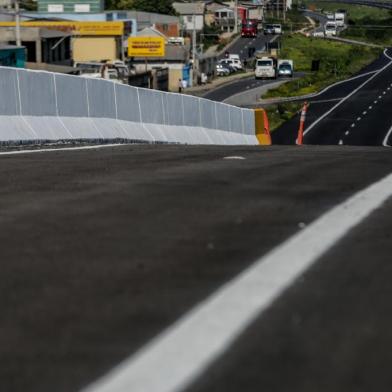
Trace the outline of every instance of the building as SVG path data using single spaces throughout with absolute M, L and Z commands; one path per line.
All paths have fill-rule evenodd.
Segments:
M 6 66 L 24 68 L 25 66 L 25 49 L 26 48 L 12 45 L 0 44 L 0 66 Z
M 21 39 L 22 45 L 25 49 L 26 53 L 26 61 L 33 63 L 42 63 L 67 65 L 71 65 L 71 38 L 68 33 L 61 31 L 37 27 L 21 27 Z M 11 27 L 0 27 L 0 41 L 10 44 L 15 44 L 16 40 L 15 33 L 15 28 Z
M 230 32 L 234 31 L 235 27 L 235 14 L 233 9 L 226 7 L 218 9 L 215 12 L 215 25 L 219 27 L 223 32 Z
M 198 32 L 202 31 L 204 27 L 205 3 L 201 2 L 190 3 L 186 3 L 174 2 L 173 7 L 180 16 L 180 21 L 183 31 L 190 33 L 194 30 Z
M 51 13 L 94 13 L 103 12 L 104 8 L 104 0 L 37 0 L 38 8 L 38 12 Z

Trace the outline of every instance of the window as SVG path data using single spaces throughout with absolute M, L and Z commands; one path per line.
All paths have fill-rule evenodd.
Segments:
M 64 8 L 63 4 L 48 4 L 48 12 L 54 12 L 52 13 L 60 12 L 64 12 Z
M 90 12 L 90 4 L 75 4 L 74 7 L 74 11 L 77 12 Z

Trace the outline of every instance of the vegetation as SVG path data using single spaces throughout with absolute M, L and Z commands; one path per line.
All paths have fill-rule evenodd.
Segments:
M 141 11 L 159 13 L 164 14 L 175 15 L 176 13 L 172 6 L 173 0 L 106 0 L 105 7 L 106 9 L 110 9 L 123 10 L 129 9 Z
M 347 20 L 348 28 L 341 33 L 341 37 L 388 46 L 392 45 L 392 11 L 390 10 L 358 5 L 353 5 L 329 2 L 317 2 L 309 0 L 304 0 L 302 5 L 325 12 L 334 12 L 340 9 L 344 9 L 347 14 Z
M 312 93 L 320 90 L 326 86 L 340 80 L 346 79 L 377 58 L 382 53 L 380 49 L 352 45 L 339 42 L 326 40 L 315 38 L 308 38 L 298 34 L 284 36 L 282 40 L 282 48 L 279 57 L 293 59 L 295 70 L 306 73 L 304 77 L 284 84 L 276 89 L 269 90 L 262 98 L 297 96 Z M 319 67 L 318 71 L 312 71 L 312 61 L 319 61 Z
M 276 129 L 286 121 L 292 118 L 297 113 L 301 110 L 302 103 L 296 102 L 291 102 L 287 103 L 283 103 L 281 104 L 268 106 L 266 109 L 268 117 L 271 132 Z
M 299 30 L 309 25 L 309 20 L 304 16 L 302 12 L 298 11 L 297 7 L 293 5 L 292 9 L 286 12 L 286 20 L 284 23 L 281 18 L 278 18 L 272 14 L 268 15 L 267 16 L 265 23 L 277 23 L 282 24 L 283 30 L 289 32 Z

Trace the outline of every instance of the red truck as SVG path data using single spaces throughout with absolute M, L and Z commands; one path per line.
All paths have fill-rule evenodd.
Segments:
M 256 37 L 258 32 L 258 20 L 256 19 L 244 19 L 242 20 L 241 37 Z

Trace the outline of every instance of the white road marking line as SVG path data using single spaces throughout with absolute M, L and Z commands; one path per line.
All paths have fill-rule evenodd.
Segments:
M 392 61 L 390 61 L 390 62 L 383 67 L 377 72 L 375 73 L 368 79 L 355 89 L 349 94 L 325 113 L 321 116 L 315 121 L 304 131 L 304 135 L 305 135 L 309 132 L 321 121 L 348 99 L 357 92 L 368 83 L 372 80 L 378 75 L 392 64 Z M 390 59 L 391 60 L 392 58 L 386 54 L 387 50 L 385 48 L 384 53 L 384 55 Z
M 347 131 L 345 133 L 346 136 L 350 134 L 349 133 L 351 132 Z
M 383 97 L 381 95 L 377 97 L 380 99 Z
M 387 87 L 388 92 L 390 89 L 390 87 Z
M 355 127 L 355 123 L 352 123 L 351 126 L 353 129 Z
M 361 114 L 366 115 L 367 113 L 367 111 L 363 111 L 363 113 Z
M 371 106 L 369 106 L 368 109 L 370 110 L 374 107 Z
M 343 140 L 339 140 L 339 145 L 343 145 Z
M 67 151 L 84 150 L 99 149 L 106 148 L 124 146 L 134 145 L 136 143 L 124 143 L 120 144 L 110 144 L 100 145 L 84 146 L 80 147 L 58 148 L 44 149 L 26 150 L 22 150 L 10 151 L 0 152 L 0 156 L 7 155 L 27 154 L 36 153 L 53 152 L 57 152 L 61 151 L 62 152 Z
M 178 392 L 184 390 L 206 371 L 211 364 L 223 355 L 244 330 L 248 327 L 311 266 L 334 245 L 392 196 L 392 173 L 352 196 L 348 200 L 333 208 L 257 261 L 232 280 L 224 285 L 213 294 L 179 319 L 175 324 L 168 328 L 129 358 L 121 363 L 105 376 L 81 391 L 84 392 Z
M 222 159 L 226 160 L 245 160 L 246 158 L 242 156 L 227 156 Z
M 387 94 L 386 93 L 386 91 L 383 91 L 383 95 Z
M 356 121 L 360 121 L 361 119 L 361 117 L 357 117 Z
M 383 141 L 383 146 L 387 147 L 391 147 L 390 146 L 388 143 L 389 138 L 392 133 L 392 125 L 391 127 L 387 133 Z
M 379 102 L 376 100 L 375 99 L 374 104 L 377 104 Z

